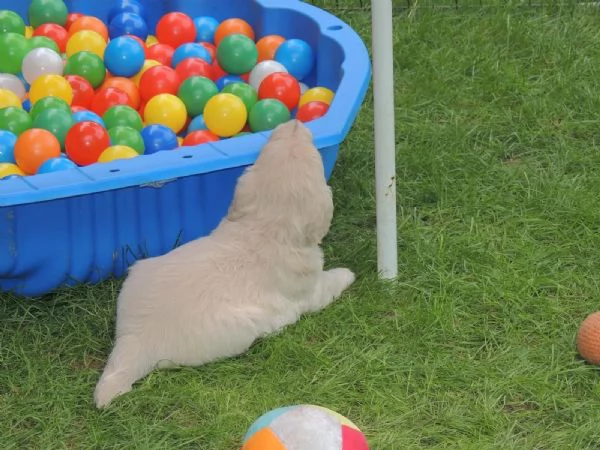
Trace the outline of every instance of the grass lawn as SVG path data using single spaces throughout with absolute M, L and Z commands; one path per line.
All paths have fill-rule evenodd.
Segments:
M 64 291 L 35 302 L 0 294 L 0 448 L 5 449 L 109 448 L 235 450 L 250 423 L 268 409 L 295 403 L 318 403 L 348 416 L 366 432 L 373 450 L 433 448 L 488 449 L 586 449 L 600 446 L 600 371 L 577 358 L 574 339 L 580 320 L 600 307 L 600 25 L 597 9 L 512 9 L 467 8 L 440 12 L 425 8 L 399 12 L 395 20 L 397 111 L 397 140 L 400 276 L 394 285 L 377 282 L 373 174 L 372 103 L 370 96 L 344 146 L 332 180 L 337 208 L 333 228 L 324 245 L 329 265 L 346 265 L 357 272 L 358 280 L 345 297 L 322 313 L 306 317 L 279 335 L 262 340 L 241 357 L 205 366 L 153 373 L 102 413 L 92 407 L 92 392 L 111 346 L 118 280 Z M 370 17 L 367 11 L 338 10 L 339 14 L 370 42 Z M 345 2 L 322 0 L 331 5 Z

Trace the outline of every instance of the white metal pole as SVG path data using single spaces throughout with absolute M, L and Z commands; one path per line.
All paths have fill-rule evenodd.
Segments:
M 392 0 L 372 0 L 372 44 L 373 66 L 374 116 L 375 148 L 376 206 L 377 224 L 377 240 L 378 270 L 381 278 L 388 279 L 396 278 L 398 269 L 396 209 L 395 131 L 393 63 L 394 59 L 392 26 Z

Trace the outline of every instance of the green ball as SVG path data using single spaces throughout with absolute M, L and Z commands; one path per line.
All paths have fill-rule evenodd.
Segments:
M 29 39 L 29 44 L 31 49 L 42 48 L 48 48 L 53 50 L 60 55 L 60 49 L 55 41 L 45 36 L 34 36 Z
M 178 92 L 178 96 L 184 103 L 190 116 L 195 117 L 203 113 L 205 106 L 209 99 L 218 94 L 218 89 L 215 83 L 208 78 L 200 76 L 193 76 L 188 78 L 181 84 Z
M 250 112 L 249 117 L 249 123 L 253 132 L 257 132 L 271 130 L 279 125 L 288 121 L 292 118 L 289 110 L 286 105 L 279 100 L 275 99 L 264 99 L 257 102 Z
M 16 13 L 12 11 L 8 10 L 0 10 L 0 33 L 14 33 L 22 35 L 25 35 L 25 24 L 22 18 Z
M 62 109 L 46 109 L 37 115 L 36 119 L 33 122 L 33 128 L 37 128 L 44 129 L 51 132 L 58 140 L 64 150 L 66 134 L 75 123 L 71 113 L 67 112 Z
M 38 116 L 43 112 L 47 110 L 60 110 L 66 113 L 71 114 L 72 112 L 71 108 L 65 101 L 60 98 L 51 96 L 47 96 L 42 98 L 35 103 L 30 110 L 29 114 L 33 122 L 35 122 Z
M 32 127 L 32 121 L 28 113 L 23 109 L 16 107 L 8 107 L 6 108 L 0 109 L 0 130 L 6 130 L 11 132 L 18 136 Z
M 137 130 L 128 126 L 117 126 L 108 130 L 110 138 L 111 145 L 123 145 L 131 147 L 140 155 L 144 154 L 145 150 L 145 145 L 141 133 Z
M 229 93 L 234 95 L 241 99 L 246 107 L 247 111 L 251 111 L 251 110 L 258 101 L 258 95 L 256 89 L 249 84 L 242 82 L 234 82 L 226 85 L 222 90 L 223 93 Z
M 21 72 L 22 63 L 24 58 L 31 48 L 29 43 L 25 36 L 20 34 L 8 32 L 9 33 L 0 34 L 0 72 L 13 74 L 15 75 Z
M 33 0 L 30 5 L 28 11 L 29 20 L 32 27 L 36 28 L 45 23 L 52 23 L 64 26 L 67 21 L 68 10 L 63 0 Z
M 108 130 L 109 129 L 119 126 L 125 126 L 133 128 L 138 131 L 141 131 L 144 125 L 141 116 L 136 110 L 129 106 L 125 105 L 117 105 L 111 107 L 104 113 L 102 118 Z
M 250 72 L 257 63 L 258 59 L 258 51 L 255 42 L 250 38 L 241 34 L 231 34 L 222 39 L 217 49 L 217 60 L 222 69 L 229 73 L 240 75 Z
M 88 51 L 81 51 L 68 58 L 64 70 L 64 75 L 78 75 L 86 79 L 96 90 L 103 82 L 106 75 L 106 69 L 103 61 L 100 57 L 93 53 Z

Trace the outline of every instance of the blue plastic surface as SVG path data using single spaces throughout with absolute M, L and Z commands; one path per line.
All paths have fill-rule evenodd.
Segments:
M 28 296 L 41 295 L 63 285 L 97 282 L 112 276 L 121 276 L 131 264 L 140 258 L 163 254 L 176 246 L 210 233 L 227 212 L 238 177 L 248 165 L 253 163 L 271 132 L 263 132 L 170 152 L 166 151 L 138 158 L 56 172 L 0 181 L 0 291 L 9 291 Z M 287 38 L 305 39 L 315 51 L 316 62 L 315 69 L 304 82 L 311 86 L 325 86 L 335 91 L 336 95 L 326 116 L 308 123 L 323 157 L 327 178 L 331 175 L 341 143 L 355 120 L 369 85 L 371 72 L 369 55 L 360 37 L 345 23 L 331 14 L 299 0 L 143 0 L 151 34 L 159 18 L 169 11 L 181 11 L 193 17 L 209 15 L 220 21 L 230 17 L 242 17 L 254 27 L 257 38 L 269 34 L 280 34 Z M 67 0 L 68 10 L 96 16 L 104 21 L 116 1 Z M 0 0 L 0 9 L 13 9 L 27 20 L 28 1 Z

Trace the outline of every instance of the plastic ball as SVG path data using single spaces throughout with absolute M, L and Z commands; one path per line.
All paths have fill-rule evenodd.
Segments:
M 41 76 L 46 74 L 63 75 L 64 63 L 60 55 L 53 50 L 46 48 L 37 48 L 30 51 L 25 57 L 22 64 L 22 73 L 27 83 L 32 84 Z
M 214 44 L 207 42 L 200 42 L 200 45 L 206 49 L 209 53 L 211 57 L 211 61 L 214 63 L 216 60 L 216 47 Z
M 356 425 L 347 418 L 329 409 L 314 405 L 296 405 L 287 407 L 278 408 L 265 414 L 255 421 L 244 436 L 242 450 L 284 450 L 288 449 L 333 450 L 369 450 L 366 438 Z
M 23 59 L 30 49 L 29 43 L 25 36 L 17 33 L 4 33 L 0 35 L 0 72 L 12 74 L 18 74 L 21 70 Z
M 143 17 L 137 14 L 129 12 L 122 12 L 114 17 L 109 23 L 109 35 L 111 39 L 126 35 L 134 35 L 144 40 L 148 37 L 148 26 Z
M 238 83 L 243 83 L 243 79 L 238 75 L 227 74 L 223 76 L 222 76 L 216 80 L 216 85 L 220 91 L 224 91 L 225 87 L 231 84 Z
M 260 85 L 258 92 L 259 99 L 273 98 L 281 101 L 287 106 L 290 111 L 296 107 L 300 99 L 300 87 L 298 81 L 291 75 L 287 73 L 276 72 L 269 75 L 264 79 Z
M 248 113 L 242 100 L 238 97 L 232 94 L 224 93 L 220 93 L 210 99 L 206 104 L 203 115 L 208 129 L 219 137 L 230 137 L 240 132 L 244 127 L 248 117 Z
M 69 14 L 68 12 L 66 23 L 64 24 L 64 28 L 68 31 L 70 30 L 74 22 L 78 19 L 85 16 L 81 13 L 70 12 Z
M 63 27 L 57 24 L 50 23 L 46 23 L 34 29 L 33 37 L 46 37 L 50 39 L 55 42 L 58 47 L 60 52 L 65 52 L 68 39 L 68 34 L 67 30 Z
M 147 39 L 146 40 L 146 44 L 147 48 L 148 48 L 157 44 L 158 44 L 158 42 L 157 38 L 153 35 L 148 35 Z
M 218 89 L 214 82 L 208 78 L 204 77 L 193 76 L 187 79 L 181 84 L 177 93 L 178 97 L 182 100 L 185 105 L 190 117 L 195 117 L 203 113 L 205 106 L 209 99 L 218 94 Z
M 33 37 L 34 28 L 29 25 L 28 24 L 25 28 L 25 34 L 24 34 L 27 39 L 31 39 L 32 35 Z
M 175 51 L 172 58 L 171 63 L 171 67 L 176 67 L 179 63 L 185 59 L 190 58 L 200 58 L 206 61 L 207 63 L 212 64 L 212 58 L 209 51 L 203 46 L 199 44 L 195 43 L 187 43 L 179 46 Z
M 22 103 L 18 96 L 10 90 L 6 89 L 0 89 L 0 109 L 9 107 L 13 107 L 22 108 Z
M 47 37 L 43 36 L 35 36 L 29 39 L 29 43 L 30 49 L 43 48 L 47 48 L 52 50 L 60 54 L 61 52 L 59 47 L 57 43 L 51 39 Z
M 203 144 L 208 142 L 212 142 L 220 140 L 218 136 L 208 130 L 197 130 L 190 133 L 184 138 L 182 142 L 182 146 L 193 146 Z
M 325 103 L 318 101 L 314 101 L 307 103 L 298 108 L 296 115 L 296 119 L 302 122 L 309 122 L 325 115 L 329 109 L 329 105 Z
M 128 95 L 131 102 L 132 107 L 135 109 L 139 108 L 141 100 L 139 89 L 133 80 L 128 78 L 122 77 L 113 77 L 107 79 L 101 87 L 104 88 L 113 87 L 119 89 L 124 92 Z
M 102 118 L 107 128 L 109 129 L 119 126 L 125 126 L 133 128 L 139 131 L 143 128 L 143 124 L 142 119 L 136 109 L 126 105 L 118 105 L 110 108 L 105 112 Z
M 256 90 L 250 85 L 246 83 L 242 82 L 232 82 L 223 87 L 222 90 L 223 93 L 229 93 L 234 95 L 240 98 L 243 102 L 248 112 L 251 110 L 258 100 L 258 95 Z
M 144 18 L 146 13 L 144 8 L 142 4 L 137 0 L 118 0 L 115 6 L 109 10 L 108 18 L 108 22 L 112 21 L 113 18 L 122 13 L 131 13 L 136 14 Z
M 600 311 L 597 311 L 588 315 L 581 324 L 577 334 L 577 350 L 582 357 L 591 364 L 600 365 Z
M 64 100 L 57 97 L 50 96 L 42 98 L 33 105 L 30 112 L 31 121 L 35 120 L 38 115 L 44 111 L 50 109 L 59 109 L 68 113 L 72 112 L 71 111 L 71 107 Z
M 225 20 L 220 23 L 215 31 L 214 36 L 214 44 L 218 47 L 220 43 L 226 36 L 234 34 L 240 34 L 244 35 L 255 41 L 255 33 L 253 29 L 248 22 L 242 19 L 238 18 L 230 18 Z
M 187 117 L 187 112 L 184 104 L 177 96 L 170 94 L 159 94 L 150 99 L 147 103 L 144 110 L 144 118 L 147 124 L 159 124 L 167 126 L 177 134 L 181 131 L 186 123 Z
M 15 163 L 14 154 L 14 148 L 17 138 L 15 134 L 9 131 L 5 130 L 0 130 L 0 163 Z
M 178 141 L 176 133 L 168 127 L 160 124 L 152 124 L 147 126 L 142 130 L 141 134 L 144 141 L 145 149 L 145 154 L 153 154 L 160 151 L 167 151 L 172 150 L 178 147 Z
M 59 141 L 52 133 L 46 130 L 33 128 L 22 133 L 18 138 L 15 144 L 14 152 L 14 156 L 18 166 L 27 174 L 35 174 L 39 168 L 46 160 L 60 156 L 61 152 Z
M 52 23 L 57 24 L 62 26 L 66 24 L 68 12 L 68 10 L 63 0 L 32 0 L 28 9 L 28 15 L 31 26 L 35 28 L 43 24 Z
M 189 133 L 200 130 L 206 130 L 208 129 L 205 122 L 203 115 L 198 115 L 191 120 L 188 126 L 187 131 Z
M 265 78 L 272 73 L 281 72 L 288 73 L 287 69 L 280 63 L 276 61 L 272 60 L 266 60 L 258 63 L 251 71 L 249 77 L 249 84 L 253 87 L 258 91 L 260 85 Z
M 7 10 L 0 10 L 0 33 L 15 33 L 25 35 L 25 24 L 22 18 L 18 14 L 13 11 Z
M 198 58 L 187 58 L 177 65 L 175 70 L 179 76 L 181 82 L 192 76 L 201 76 L 213 79 L 212 65 L 208 63 L 202 59 Z
M 334 96 L 335 95 L 333 91 L 327 88 L 323 87 L 312 87 L 314 88 L 307 89 L 302 95 L 299 102 L 299 108 L 307 103 L 316 101 L 324 103 L 328 105 L 332 103 Z
M 190 43 L 195 41 L 197 32 L 194 22 L 190 16 L 180 12 L 171 12 L 161 17 L 156 26 L 156 36 L 159 42 L 170 45 L 171 47 L 176 48 L 185 43 Z
M 17 107 L 8 107 L 6 108 L 0 109 L 0 130 L 6 130 L 11 132 L 18 136 L 20 136 L 25 131 L 31 128 L 32 120 L 29 114 L 21 108 Z
M 29 99 L 27 99 L 22 102 L 22 108 L 27 112 L 29 112 L 31 109 L 31 103 Z
M 180 78 L 176 71 L 170 67 L 166 66 L 157 66 L 151 68 L 145 72 L 140 81 L 140 96 L 142 100 L 147 102 L 153 97 L 160 94 L 169 94 L 176 95 L 181 84 Z
M 60 98 L 70 105 L 72 103 L 73 95 L 73 91 L 69 82 L 63 76 L 52 74 L 46 74 L 38 77 L 31 86 L 29 94 L 29 97 L 33 105 L 43 97 L 52 96 Z
M 256 44 L 258 52 L 258 62 L 269 60 L 274 60 L 276 51 L 279 47 L 285 40 L 284 36 L 276 35 L 267 35 L 258 40 Z
M 257 102 L 250 112 L 249 117 L 249 123 L 252 131 L 257 132 L 271 130 L 281 124 L 290 120 L 291 116 L 290 112 L 286 105 L 276 99 L 265 99 Z
M 128 36 L 121 36 L 110 41 L 106 48 L 104 55 L 104 61 L 107 69 L 115 76 L 127 77 L 131 77 L 135 75 L 142 69 L 145 59 L 145 52 L 143 47 L 140 43 Z
M 23 176 L 27 175 L 15 164 L 11 163 L 0 163 L 0 180 L 5 180 L 13 177 L 14 176 Z
M 215 32 L 220 22 L 213 17 L 209 16 L 201 16 L 193 19 L 196 30 L 196 42 L 207 42 L 214 43 L 214 38 Z
M 95 94 L 92 85 L 84 78 L 80 76 L 76 75 L 66 75 L 65 78 L 69 83 L 73 91 L 73 95 L 72 106 L 79 106 L 85 108 L 90 108 Z
M 57 157 L 46 160 L 38 169 L 37 174 L 41 174 L 57 172 L 75 168 L 78 166 L 66 157 Z
M 313 68 L 315 61 L 313 50 L 306 41 L 299 39 L 289 39 L 282 43 L 277 50 L 274 59 L 284 65 L 287 69 L 287 71 L 300 81 L 310 74 Z
M 106 128 L 105 124 L 102 118 L 98 115 L 91 111 L 85 110 L 83 111 L 74 112 L 72 115 L 75 123 L 88 122 L 90 121 L 98 124 L 105 128 Z
M 131 77 L 131 79 L 139 89 L 141 78 L 145 73 L 148 70 L 153 67 L 163 65 L 157 61 L 153 60 L 147 59 L 144 63 L 140 72 L 133 77 Z
M 299 83 L 301 90 L 301 95 L 303 95 L 307 90 L 308 92 L 309 86 L 302 82 Z
M 110 88 L 101 89 L 97 92 L 92 103 L 91 110 L 102 117 L 109 108 L 118 105 L 123 105 L 132 106 L 129 97 L 126 92 L 120 90 L 120 89 L 109 87 Z
M 144 154 L 145 148 L 143 139 L 140 131 L 128 126 L 116 126 L 108 130 L 110 138 L 111 145 L 124 145 L 133 148 L 139 155 Z
M 226 71 L 232 74 L 242 74 L 250 72 L 256 64 L 258 59 L 258 51 L 256 45 L 253 40 L 246 36 L 241 34 L 231 34 L 223 38 L 217 48 L 217 58 L 220 66 Z
M 67 134 L 65 142 L 66 153 L 69 158 L 79 166 L 86 166 L 96 162 L 103 151 L 110 146 L 110 139 L 107 130 L 96 122 L 88 121 L 75 124 Z
M 146 55 L 147 59 L 158 61 L 160 63 L 167 66 L 171 66 L 172 61 L 175 51 L 175 49 L 169 45 L 163 43 L 159 43 L 147 49 Z
M 80 31 L 86 30 L 96 32 L 102 37 L 105 42 L 107 42 L 109 38 L 109 34 L 108 29 L 104 22 L 96 17 L 92 16 L 80 16 L 69 26 L 66 27 L 68 31 L 69 36 L 73 36 L 75 34 Z
M 81 51 L 89 51 L 97 55 L 102 58 L 107 44 L 106 42 L 100 34 L 94 31 L 88 30 L 82 30 L 75 33 L 68 39 L 66 49 L 66 55 L 69 57 Z
M 32 123 L 32 128 L 44 129 L 52 133 L 58 140 L 62 148 L 64 148 L 66 135 L 69 130 L 75 123 L 72 114 L 60 109 L 49 109 L 40 113 Z
M 112 145 L 103 151 L 99 157 L 98 160 L 99 163 L 106 163 L 111 162 L 117 160 L 134 158 L 139 156 L 139 153 L 134 149 L 128 146 L 124 145 Z
M 11 74 L 4 73 L 0 73 L 0 89 L 7 89 L 16 94 L 19 99 L 24 99 L 26 95 L 26 91 L 25 86 L 21 79 L 15 75 Z
M 64 70 L 65 75 L 78 75 L 86 79 L 96 90 L 103 82 L 106 75 L 106 69 L 103 60 L 96 55 L 90 52 L 82 51 L 68 58 Z

